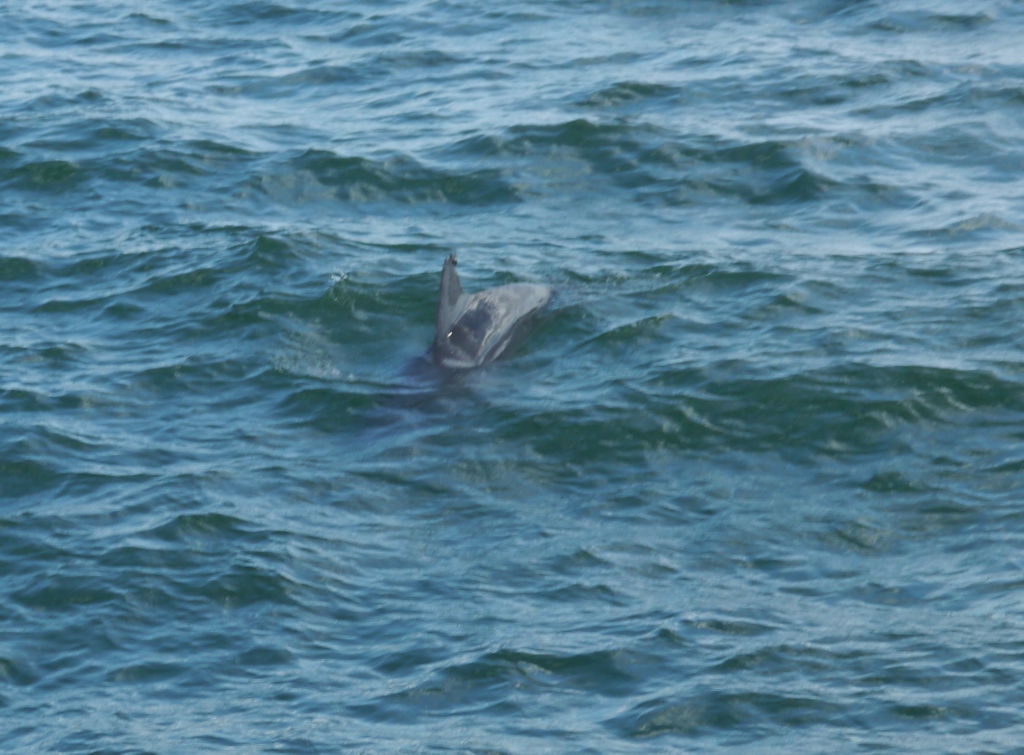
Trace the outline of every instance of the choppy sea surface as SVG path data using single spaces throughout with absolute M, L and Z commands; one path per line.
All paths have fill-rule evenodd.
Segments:
M 0 751 L 16 753 L 261 753 L 1024 752 L 1024 3 L 652 0 L 299 2 L 51 2 L 4 3 L 0 46 Z M 558 296 L 510 358 L 464 374 L 441 373 L 426 362 L 442 261 L 453 252 L 468 291 L 516 281 L 553 284 Z

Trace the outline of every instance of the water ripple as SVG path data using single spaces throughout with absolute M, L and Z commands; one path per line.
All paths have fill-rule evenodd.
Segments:
M 307 5 L 248 0 L 210 4 L 11 7 L 0 32 L 0 190 L 0 576 L 0 739 L 9 751 L 612 752 L 653 749 L 1014 751 L 1021 737 L 1021 515 L 1024 280 L 1020 216 L 1022 11 L 1011 3 L 923 9 L 910 4 L 585 2 L 485 7 L 469 2 Z M 519 282 L 553 284 L 557 296 L 509 358 L 467 373 L 448 374 L 429 361 L 442 260 L 455 252 L 466 291 Z

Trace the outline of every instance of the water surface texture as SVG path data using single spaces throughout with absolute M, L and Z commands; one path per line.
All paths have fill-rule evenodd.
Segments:
M 653 1 L 69 2 L 6 4 L 0 39 L 0 750 L 21 753 L 277 753 L 1022 752 L 1024 712 L 1024 2 Z M 553 284 L 557 298 L 512 357 L 463 375 L 444 375 L 426 363 L 442 261 L 454 252 L 467 291 L 514 282 Z

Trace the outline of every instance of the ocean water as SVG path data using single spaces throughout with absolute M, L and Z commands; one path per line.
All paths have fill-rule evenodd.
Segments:
M 0 51 L 0 751 L 15 753 L 264 753 L 1024 752 L 1024 3 L 655 0 L 279 2 L 48 2 L 3 5 Z M 468 291 L 516 281 L 553 284 L 558 295 L 513 355 L 476 371 L 446 375 L 426 361 L 443 258 L 454 252 Z

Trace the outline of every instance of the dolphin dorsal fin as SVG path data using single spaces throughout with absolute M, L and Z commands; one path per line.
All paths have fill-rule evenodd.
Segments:
M 453 253 L 445 261 L 442 272 L 436 322 L 435 340 L 442 338 L 457 318 L 461 309 L 459 303 L 464 294 L 456 269 L 457 263 L 457 256 Z

